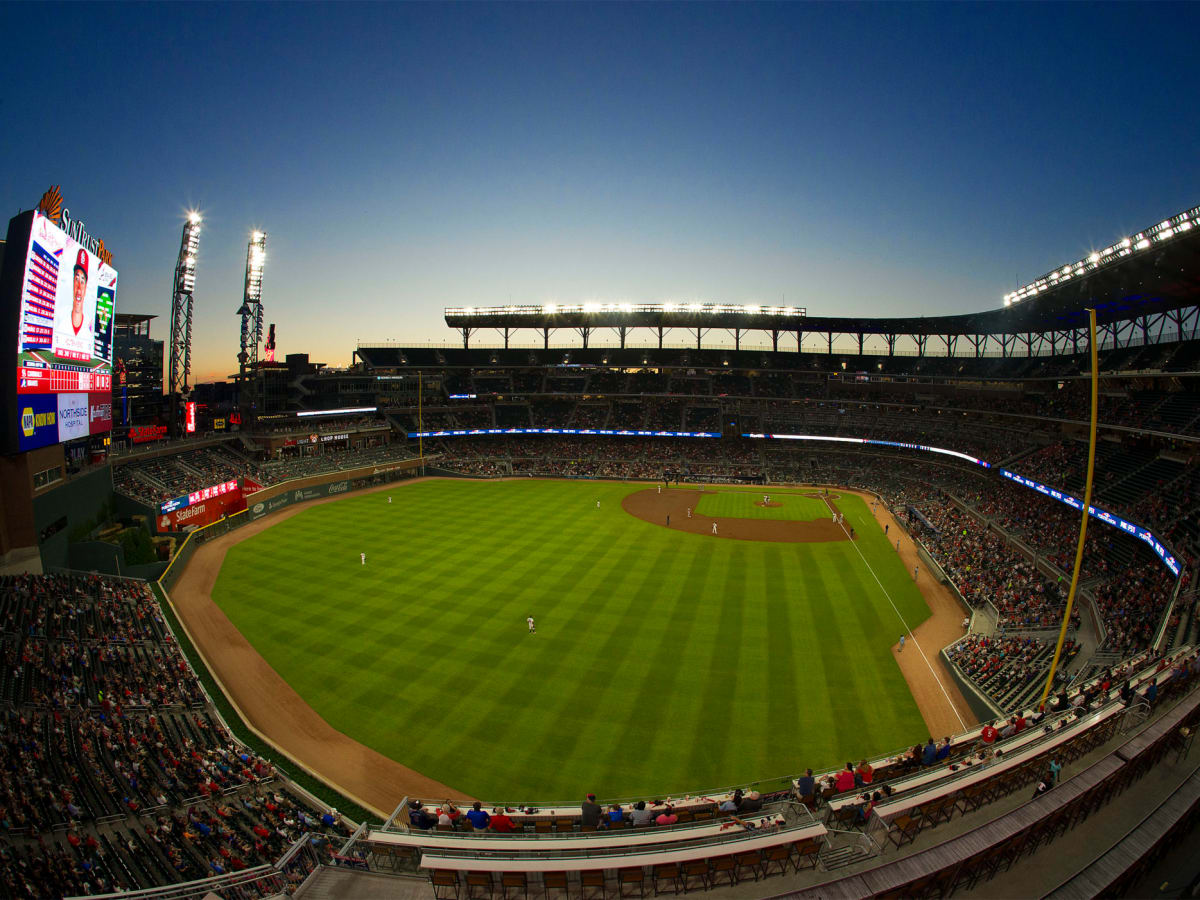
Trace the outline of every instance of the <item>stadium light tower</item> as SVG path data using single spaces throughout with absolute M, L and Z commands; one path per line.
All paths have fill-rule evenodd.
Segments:
M 193 312 L 193 296 L 199 237 L 202 218 L 197 212 L 191 211 L 188 215 L 183 227 L 181 241 L 173 283 L 171 323 L 169 394 L 170 400 L 169 423 L 172 438 L 179 436 L 180 420 L 180 402 L 189 391 L 191 335 Z
M 247 378 L 247 366 L 256 366 L 258 359 L 258 350 L 262 335 L 262 281 L 265 262 L 266 233 L 257 230 L 252 233 L 248 245 L 243 302 L 238 311 L 241 321 L 239 361 L 239 406 L 242 410 L 244 422 L 250 410 L 249 385 Z

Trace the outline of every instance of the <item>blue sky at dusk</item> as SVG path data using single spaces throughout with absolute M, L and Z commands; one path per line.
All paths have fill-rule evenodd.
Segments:
M 194 381 L 234 372 L 246 239 L 254 227 L 269 232 L 264 294 L 266 321 L 278 323 L 280 353 L 309 352 L 317 360 L 345 366 L 358 340 L 453 341 L 442 307 L 532 302 L 703 300 L 801 304 L 814 314 L 936 314 L 994 308 L 1007 290 L 1200 201 L 1200 117 L 1194 76 L 1198 4 L 874 5 L 830 4 L 67 5 L 0 5 L 4 34 L 0 195 L 10 215 L 34 205 L 49 184 L 60 184 L 68 206 L 115 253 L 121 311 L 158 314 L 155 336 L 166 338 L 171 281 L 184 210 L 195 206 L 205 215 L 196 290 Z

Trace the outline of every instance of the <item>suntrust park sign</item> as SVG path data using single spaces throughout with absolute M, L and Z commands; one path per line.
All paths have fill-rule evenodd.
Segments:
M 65 205 L 58 185 L 54 185 L 44 193 L 36 208 L 49 219 L 65 231 L 67 235 L 93 254 L 97 256 L 107 265 L 112 264 L 112 254 L 105 246 L 104 241 L 93 237 L 88 233 L 82 220 L 74 219 Z

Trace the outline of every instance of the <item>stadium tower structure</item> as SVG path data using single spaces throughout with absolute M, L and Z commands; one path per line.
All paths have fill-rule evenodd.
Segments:
M 240 318 L 240 348 L 238 356 L 239 370 L 239 405 L 244 420 L 253 407 L 253 399 L 249 395 L 253 384 L 247 377 L 248 370 L 257 369 L 259 346 L 262 341 L 263 312 L 262 307 L 262 284 L 265 256 L 266 233 L 256 229 L 248 242 L 243 301 L 237 313 Z
M 179 436 L 181 411 L 180 405 L 189 391 L 191 338 L 195 276 L 202 219 L 198 213 L 190 212 L 183 226 L 180 246 L 173 283 L 169 361 L 170 371 L 169 387 L 170 417 L 170 434 L 174 438 Z

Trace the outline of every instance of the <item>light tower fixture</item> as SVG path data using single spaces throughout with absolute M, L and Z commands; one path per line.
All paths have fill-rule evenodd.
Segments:
M 239 403 L 245 421 L 251 407 L 247 377 L 247 367 L 257 367 L 259 345 L 262 339 L 262 281 L 265 262 L 266 233 L 256 229 L 251 235 L 247 250 L 243 302 L 237 313 L 241 318 L 239 362 Z
M 1084 276 L 1100 268 L 1151 248 L 1185 234 L 1200 225 L 1200 207 L 1193 207 L 1134 234 L 1127 236 L 1100 250 L 1095 250 L 1085 257 L 1056 269 L 1036 280 L 1012 292 L 1005 294 L 1003 300 L 1006 307 L 1022 302 L 1074 278 Z
M 198 212 L 190 211 L 183 226 L 180 246 L 173 283 L 169 361 L 170 432 L 172 437 L 178 437 L 180 424 L 180 402 L 189 391 L 191 336 L 195 275 L 202 218 Z

